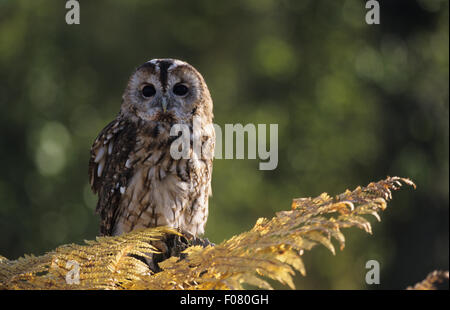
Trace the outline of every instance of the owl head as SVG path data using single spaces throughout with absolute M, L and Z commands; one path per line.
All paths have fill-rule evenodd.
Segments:
M 194 67 L 183 61 L 172 59 L 153 59 L 138 67 L 131 76 L 129 80 L 123 96 L 123 100 L 120 113 L 124 116 L 133 120 L 153 123 L 180 124 L 185 124 L 191 122 L 194 116 L 199 116 L 211 122 L 212 118 L 212 100 L 207 86 L 202 76 Z

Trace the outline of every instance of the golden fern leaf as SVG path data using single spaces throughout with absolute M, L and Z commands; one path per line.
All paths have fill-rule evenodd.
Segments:
M 411 290 L 437 290 L 436 285 L 438 284 L 442 284 L 443 282 L 447 282 L 447 286 L 448 286 L 449 276 L 449 271 L 435 270 L 427 275 L 427 277 L 422 281 L 416 284 L 412 287 L 409 287 L 406 289 Z
M 371 234 L 371 224 L 361 215 L 370 214 L 379 219 L 378 211 L 386 209 L 386 201 L 392 198 L 392 190 L 396 190 L 404 183 L 415 187 L 414 183 L 408 179 L 396 177 L 389 178 L 376 183 L 370 183 L 366 188 L 359 187 L 353 191 L 348 191 L 333 198 L 325 193 L 315 198 L 293 199 L 292 210 L 280 212 L 271 220 L 260 218 L 251 230 L 234 237 L 214 247 L 201 248 L 197 247 L 188 248 L 185 252 L 187 258 L 178 261 L 175 257 L 161 263 L 162 272 L 149 276 L 143 276 L 140 281 L 134 282 L 127 288 L 140 289 L 151 288 L 166 289 L 243 289 L 242 284 L 246 283 L 263 288 L 270 288 L 269 283 L 260 277 L 265 277 L 273 279 L 294 288 L 292 278 L 295 269 L 305 276 L 306 271 L 301 257 L 304 250 L 309 250 L 319 243 L 327 247 L 333 254 L 335 250 L 331 240 L 336 238 L 342 250 L 345 244 L 345 238 L 339 229 L 356 226 Z
M 160 227 L 151 230 L 136 231 L 117 237 L 98 237 L 96 241 L 86 241 L 87 245 L 78 245 L 74 244 L 64 245 L 42 256 L 26 256 L 14 261 L 0 261 L 0 288 L 7 289 L 119 289 L 128 282 L 135 281 L 143 275 L 151 273 L 146 264 L 132 255 L 146 257 L 151 253 L 159 252 L 151 243 L 156 243 L 166 234 L 179 234 L 170 228 Z M 68 281 L 67 276 L 74 267 L 79 271 L 78 275 L 79 283 Z
M 102 237 L 83 246 L 75 245 L 62 246 L 51 252 L 39 257 L 29 256 L 14 261 L 0 260 L 0 288 L 14 289 L 37 288 L 65 289 L 69 288 L 78 289 L 242 289 L 244 283 L 270 290 L 270 285 L 264 278 L 272 279 L 294 288 L 292 277 L 297 269 L 303 276 L 307 273 L 301 257 L 305 250 L 309 250 L 318 244 L 322 244 L 334 253 L 333 239 L 337 240 L 342 250 L 345 244 L 345 239 L 340 229 L 350 227 L 358 227 L 371 234 L 371 224 L 362 216 L 370 214 L 380 220 L 378 213 L 386 208 L 387 203 L 392 197 L 392 190 L 396 190 L 404 183 L 415 187 L 414 183 L 408 179 L 396 177 L 388 177 L 387 179 L 345 192 L 333 198 L 325 193 L 315 198 L 293 199 L 292 210 L 279 212 L 270 220 L 261 217 L 251 230 L 231 238 L 213 247 L 191 246 L 183 252 L 184 258 L 172 257 L 160 263 L 161 272 L 152 274 L 145 263 L 135 257 L 147 257 L 149 253 L 155 253 L 159 241 L 169 234 L 178 234 L 173 230 L 166 228 L 156 228 L 133 232 L 117 237 Z M 71 261 L 79 263 L 79 284 L 67 284 L 66 277 L 70 270 L 66 264 Z

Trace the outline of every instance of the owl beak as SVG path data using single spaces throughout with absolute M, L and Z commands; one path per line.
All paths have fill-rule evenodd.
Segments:
M 167 109 L 167 101 L 165 97 L 163 97 L 162 100 L 162 108 L 164 113 L 166 113 Z

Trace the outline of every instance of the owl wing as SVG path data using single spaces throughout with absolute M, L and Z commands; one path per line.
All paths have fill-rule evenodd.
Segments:
M 133 150 L 136 142 L 136 126 L 132 123 L 125 120 L 117 119 L 107 125 L 100 133 L 92 145 L 89 166 L 89 174 L 90 184 L 93 192 L 99 196 L 96 211 L 101 216 L 100 231 L 101 235 L 112 235 L 114 224 L 119 215 L 120 210 L 119 206 L 122 194 L 127 185 L 129 180 L 132 175 L 133 169 L 129 163 L 128 159 L 130 154 Z

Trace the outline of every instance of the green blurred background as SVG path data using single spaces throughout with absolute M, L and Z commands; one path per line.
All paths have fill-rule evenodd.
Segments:
M 315 196 L 325 191 L 334 194 L 393 175 L 413 178 L 418 190 L 405 189 L 395 194 L 380 223 L 373 223 L 373 237 L 353 228 L 344 232 L 347 237 L 346 249 L 334 255 L 321 246 L 304 255 L 308 275 L 295 278 L 298 289 L 401 289 L 424 278 L 428 272 L 438 268 L 449 268 L 449 92 L 449 3 L 444 0 L 381 0 L 381 25 L 365 24 L 365 1 L 249 0 L 210 1 L 138 0 L 81 1 L 81 25 L 65 24 L 65 1 L 35 0 L 0 0 L 0 160 L 0 254 L 12 260 L 28 252 L 38 255 L 65 243 L 82 243 L 86 239 L 94 239 L 98 231 L 98 216 L 94 214 L 96 199 L 90 191 L 87 173 L 90 146 L 97 134 L 118 112 L 124 87 L 133 69 L 149 59 L 167 57 L 183 59 L 194 65 L 205 76 L 214 100 L 215 124 L 279 123 L 279 164 L 275 171 L 258 171 L 258 160 L 216 160 L 214 164 L 213 187 L 206 237 L 216 243 L 251 228 L 258 217 L 272 217 L 276 211 L 289 209 L 292 198 Z M 381 265 L 381 285 L 365 285 L 365 261 L 377 259 Z

